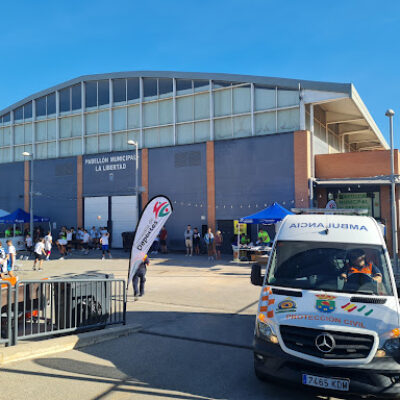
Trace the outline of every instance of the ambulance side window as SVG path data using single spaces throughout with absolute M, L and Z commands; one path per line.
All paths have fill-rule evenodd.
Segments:
M 268 270 L 265 275 L 266 275 L 266 283 L 272 284 L 275 281 L 274 274 L 276 267 L 277 260 L 276 247 L 275 247 L 272 254 L 271 255 L 271 261 L 269 265 Z

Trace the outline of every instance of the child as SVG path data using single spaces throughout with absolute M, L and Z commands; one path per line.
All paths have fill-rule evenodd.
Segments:
M 85 255 L 88 255 L 89 253 L 89 242 L 90 236 L 86 229 L 84 231 L 83 229 L 82 242 L 83 250 L 85 251 Z
M 104 233 L 104 230 L 100 239 L 100 243 L 102 247 L 102 260 L 106 259 L 105 258 L 105 253 L 107 252 L 109 256 L 109 258 L 112 258 L 109 248 L 109 234 L 106 230 Z
M 16 257 L 16 250 L 14 246 L 13 245 L 12 240 L 8 239 L 6 243 L 8 248 L 7 255 L 7 268 L 8 274 L 10 277 L 14 277 L 15 276 L 13 271 L 14 269 Z
M 34 271 L 36 271 L 36 266 L 39 260 L 39 270 L 42 270 L 42 267 L 43 261 L 46 255 L 46 253 L 44 249 L 45 245 L 44 244 L 44 240 L 43 238 L 39 238 L 38 242 L 35 244 L 34 253 L 35 258 L 33 268 Z
M 3 247 L 2 246 L 2 242 L 0 242 L 0 276 L 2 280 L 5 276 L 4 274 L 5 274 L 7 268 L 6 263 L 6 254 Z
M 48 231 L 47 234 L 44 239 L 44 246 L 46 254 L 46 261 L 48 261 L 51 254 L 52 244 L 52 236 L 50 231 Z

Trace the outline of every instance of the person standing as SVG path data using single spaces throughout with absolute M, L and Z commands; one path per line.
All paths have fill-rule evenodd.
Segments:
M 35 245 L 34 252 L 35 258 L 33 268 L 36 272 L 36 268 L 38 261 L 39 263 L 39 270 L 42 270 L 42 267 L 43 261 L 46 256 L 44 241 L 44 239 L 43 238 L 39 238 L 38 242 Z
M 47 234 L 44 239 L 44 246 L 46 254 L 46 261 L 48 261 L 51 254 L 52 244 L 53 244 L 51 232 L 49 231 L 48 230 Z
M 161 253 L 166 254 L 167 254 L 167 239 L 168 233 L 165 227 L 163 227 L 160 232 L 160 236 L 159 234 L 160 239 Z
M 216 233 L 215 238 L 215 248 L 216 252 L 215 252 L 217 261 L 218 260 L 221 259 L 221 250 L 223 242 L 223 238 L 222 234 L 220 230 L 219 229 Z
M 83 230 L 82 240 L 82 244 L 83 248 L 85 251 L 85 255 L 88 255 L 89 253 L 89 244 L 90 236 L 86 229 Z
M 4 248 L 2 247 L 2 243 L 0 240 L 0 276 L 2 280 L 5 276 L 5 275 L 7 268 L 7 257 Z
M 66 241 L 67 239 L 66 252 L 67 254 L 71 254 L 72 250 L 73 234 L 72 228 L 66 230 Z
M 195 229 L 194 227 L 193 238 L 193 244 L 194 250 L 196 255 L 200 255 L 200 247 L 201 235 L 199 232 L 197 226 Z
M 145 288 L 146 277 L 147 267 L 150 263 L 149 259 L 147 255 L 145 255 L 136 272 L 133 278 L 133 282 L 134 296 L 136 299 L 139 295 L 140 297 L 144 295 L 144 286 Z M 140 279 L 140 284 L 138 288 L 138 285 Z
M 215 241 L 214 235 L 211 228 L 208 228 L 208 230 L 204 237 L 204 240 L 207 246 L 208 256 L 208 260 L 210 261 L 214 260 L 214 256 L 215 252 L 214 247 L 214 239 Z
M 193 232 L 191 228 L 191 225 L 188 225 L 186 231 L 185 229 L 184 235 L 186 250 L 186 256 L 192 256 L 193 254 Z
M 10 277 L 14 277 L 15 276 L 13 271 L 14 271 L 15 264 L 16 258 L 16 250 L 12 242 L 13 241 L 9 239 L 6 243 L 7 245 L 7 268 L 8 274 Z
M 109 248 L 109 234 L 107 231 L 103 231 L 102 235 L 100 239 L 100 243 L 102 247 L 102 260 L 105 260 L 105 257 L 106 251 L 109 256 L 110 260 L 112 257 Z
M 267 231 L 262 228 L 261 227 L 258 233 L 258 237 L 257 244 L 264 246 L 268 246 L 270 244 L 271 240 L 269 235 Z
M 30 254 L 33 250 L 33 246 L 32 239 L 29 233 L 28 233 L 25 238 L 25 243 L 26 249 Z

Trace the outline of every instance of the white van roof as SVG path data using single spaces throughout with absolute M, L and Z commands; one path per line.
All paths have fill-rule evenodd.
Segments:
M 343 215 L 315 214 L 309 215 L 303 214 L 301 215 L 288 215 L 282 222 L 278 235 L 278 240 L 293 241 L 333 242 L 338 243 L 346 243 L 369 244 L 384 245 L 384 240 L 377 222 L 372 217 Z

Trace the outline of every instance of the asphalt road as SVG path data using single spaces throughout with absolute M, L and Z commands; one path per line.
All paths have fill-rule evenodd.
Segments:
M 217 264 L 209 263 L 206 257 L 186 257 L 181 255 L 153 259 L 149 268 L 145 296 L 136 302 L 130 293 L 128 297 L 128 322 L 140 323 L 143 328 L 141 332 L 130 336 L 80 349 L 57 354 L 49 357 L 14 363 L 1 368 L 0 381 L 0 399 L 89 399 L 227 399 L 234 400 L 315 399 L 312 395 L 299 389 L 293 389 L 258 381 L 253 372 L 253 358 L 251 345 L 259 288 L 252 286 L 249 281 L 250 265 L 232 263 L 227 259 Z M 31 272 L 31 261 L 21 262 L 20 278 L 55 276 L 91 272 L 113 273 L 117 277 L 127 278 L 127 258 L 125 253 L 115 254 L 112 260 L 100 261 L 98 253 L 93 253 L 88 257 L 74 255 L 72 259 L 61 261 L 56 260 L 45 263 L 43 272 Z

